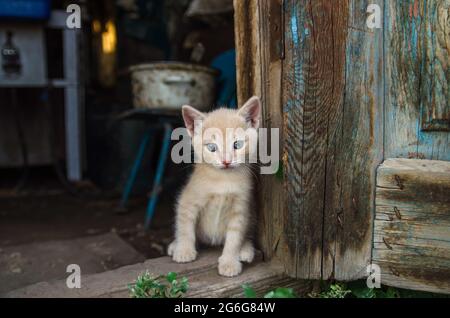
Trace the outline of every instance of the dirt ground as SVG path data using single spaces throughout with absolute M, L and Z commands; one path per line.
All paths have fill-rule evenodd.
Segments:
M 88 183 L 79 185 L 78 189 L 79 195 L 75 196 L 69 193 L 51 175 L 46 179 L 41 176 L 30 179 L 22 192 L 15 192 L 12 186 L 14 178 L 0 178 L 0 249 L 9 246 L 45 241 L 77 238 L 114 232 L 131 245 L 139 252 L 147 258 L 162 257 L 172 237 L 173 211 L 173 197 L 163 192 L 153 219 L 150 229 L 146 232 L 143 228 L 147 198 L 143 196 L 130 199 L 127 213 L 119 213 L 118 208 L 120 197 L 118 193 L 104 193 Z

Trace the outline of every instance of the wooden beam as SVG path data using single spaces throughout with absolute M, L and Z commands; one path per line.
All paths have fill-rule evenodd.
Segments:
M 322 265 L 324 210 L 324 197 L 326 181 L 328 137 L 333 134 L 341 105 L 343 92 L 345 56 L 334 55 L 336 51 L 345 46 L 346 28 L 347 11 L 344 2 L 333 3 L 325 1 L 288 1 L 286 11 L 286 58 L 283 65 L 283 75 L 284 133 L 285 137 L 284 154 L 287 205 L 285 231 L 290 253 L 286 258 L 286 264 L 289 272 L 297 277 L 316 279 L 322 279 Z M 342 26 L 334 25 L 333 14 L 341 15 Z M 339 33 L 337 41 L 329 40 L 334 30 Z
M 326 183 L 323 233 L 323 278 L 333 278 L 346 281 L 366 277 L 366 267 L 370 263 L 373 227 L 376 170 L 383 157 L 383 109 L 384 91 L 382 29 L 371 29 L 366 26 L 367 9 L 370 4 L 377 4 L 383 12 L 384 1 L 352 0 L 348 4 L 347 33 L 344 57 L 345 61 L 345 78 L 339 112 L 335 118 L 331 118 L 330 123 L 336 122 L 336 133 L 328 136 Z
M 382 32 L 377 29 L 370 30 L 366 25 L 367 6 L 375 1 L 355 1 L 287 1 L 285 12 L 286 47 L 283 68 L 284 154 L 287 209 L 286 214 L 285 232 L 290 250 L 285 262 L 290 274 L 301 278 L 351 280 L 366 277 L 366 266 L 370 263 L 376 166 L 382 161 L 382 115 L 383 89 L 382 56 Z M 376 1 L 379 6 L 383 7 L 383 1 Z
M 259 240 L 264 254 L 269 257 L 276 256 L 282 260 L 289 274 L 298 278 L 351 280 L 366 276 L 366 266 L 370 263 L 376 168 L 382 159 L 383 114 L 382 109 L 383 97 L 382 30 L 371 30 L 366 27 L 367 6 L 374 1 L 278 1 L 236 1 L 235 5 L 236 40 L 238 75 L 238 87 L 240 103 L 253 94 L 262 96 L 264 112 L 264 126 L 281 128 L 281 150 L 284 176 L 282 181 L 273 176 L 261 176 L 258 191 L 258 220 Z M 383 1 L 379 0 L 375 2 L 383 8 Z
M 257 62 L 260 61 L 259 30 L 258 2 L 254 0 L 242 1 L 238 0 L 234 0 L 235 39 L 236 51 L 237 82 L 238 90 L 238 99 L 239 105 L 242 105 L 247 99 L 253 95 L 260 95 L 261 91 L 259 72 L 257 68 Z
M 403 288 L 450 294 L 450 162 L 428 160 L 406 159 L 388 159 L 378 168 L 376 200 L 376 213 L 374 233 L 373 262 L 381 267 L 382 274 L 381 283 Z
M 237 83 L 239 104 L 242 105 L 251 95 L 257 95 L 261 97 L 263 108 L 263 115 L 262 126 L 268 128 L 278 128 L 280 133 L 280 152 L 283 146 L 283 139 L 281 135 L 283 130 L 283 120 L 281 108 L 281 98 L 282 94 L 281 79 L 283 51 L 283 0 L 234 0 L 237 65 Z M 269 259 L 278 254 L 285 254 L 286 244 L 283 236 L 284 228 L 284 213 L 285 207 L 283 179 L 278 175 L 259 175 L 255 196 L 257 197 L 258 239 L 259 245 L 264 254 L 265 258 Z
M 220 255 L 220 250 L 207 250 L 201 251 L 197 261 L 185 264 L 179 264 L 172 261 L 170 257 L 163 257 L 148 260 L 142 263 L 126 266 L 113 270 L 96 274 L 83 275 L 81 281 L 82 287 L 78 289 L 68 289 L 65 280 L 37 283 L 8 293 L 0 296 L 10 298 L 96 298 L 102 297 L 113 298 L 126 298 L 130 296 L 128 286 L 134 282 L 138 277 L 147 271 L 155 276 L 164 275 L 171 271 L 177 272 L 180 277 L 186 276 L 189 281 L 189 288 L 186 297 L 222 298 L 229 297 L 244 297 L 242 284 L 246 283 L 253 287 L 259 297 L 270 290 L 279 287 L 289 287 L 294 289 L 298 295 L 304 295 L 311 290 L 311 283 L 290 278 L 283 274 L 283 266 L 278 263 L 262 263 L 260 252 L 252 265 L 245 265 L 242 275 L 231 278 L 221 277 L 217 272 L 217 260 Z

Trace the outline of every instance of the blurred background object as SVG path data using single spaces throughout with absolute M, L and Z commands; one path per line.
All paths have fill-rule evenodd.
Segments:
M 51 0 L 18 0 L 14 1 L 8 0 L 0 0 L 0 18 L 5 19 L 17 19 L 40 20 L 46 20 L 50 17 L 51 9 Z
M 108 0 L 88 1 L 0 0 L 0 101 L 0 269 L 5 272 L 0 278 L 10 281 L 4 288 L 12 288 L 35 282 L 38 278 L 47 279 L 59 277 L 57 260 L 44 266 L 54 269 L 37 276 L 44 269 L 26 265 L 40 260 L 33 250 L 38 249 L 52 259 L 67 259 L 57 249 L 72 248 L 78 250 L 72 263 L 88 264 L 88 271 L 96 272 L 117 267 L 145 258 L 161 256 L 171 239 L 174 197 L 190 172 L 190 166 L 174 164 L 170 159 L 170 129 L 181 126 L 180 105 L 188 102 L 206 111 L 221 105 L 235 107 L 234 31 L 232 1 L 152 0 Z M 80 9 L 81 28 L 70 28 L 66 22 L 72 12 L 67 12 L 68 5 L 78 5 Z M 95 244 L 107 246 L 108 253 L 91 252 Z M 125 257 L 112 257 L 116 252 Z M 80 250 L 91 251 L 89 256 Z M 135 103 L 142 98 L 144 104 Z M 115 244 L 120 239 L 125 244 Z M 158 83 L 149 81 L 158 78 Z
M 188 18 L 195 18 L 200 20 L 213 26 L 217 26 L 221 24 L 228 24 L 229 19 L 226 16 L 233 13 L 233 0 L 193 0 L 190 4 L 188 9 L 185 14 Z

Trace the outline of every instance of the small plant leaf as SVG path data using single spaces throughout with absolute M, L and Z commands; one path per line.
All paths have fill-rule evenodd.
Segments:
M 379 292 L 377 296 L 379 298 L 398 298 L 400 297 L 399 292 L 397 289 L 390 287 L 388 287 L 384 293 L 381 289 Z
M 129 285 L 129 289 L 131 294 L 131 297 L 136 298 L 179 298 L 183 296 L 187 291 L 188 287 L 188 281 L 186 277 L 181 278 L 181 282 L 177 280 L 177 274 L 173 272 L 168 273 L 165 277 L 161 276 L 154 277 L 147 272 L 145 274 L 138 276 L 138 277 L 134 284 Z M 161 283 L 160 280 L 162 280 L 165 278 L 168 284 Z
M 367 287 L 365 288 L 358 288 L 352 289 L 352 292 L 355 297 L 360 298 L 376 298 L 376 295 L 375 290 Z
M 264 298 L 275 298 L 275 292 L 273 291 L 271 291 L 267 293 L 264 295 Z
M 254 289 L 247 284 L 242 285 L 242 287 L 244 290 L 244 296 L 247 298 L 256 298 L 256 293 Z
M 177 273 L 173 272 L 169 272 L 166 277 L 166 278 L 169 283 L 173 283 L 176 279 L 177 277 Z
M 331 284 L 327 290 L 317 295 L 320 298 L 346 298 L 347 296 L 348 295 L 352 293 L 352 291 L 347 289 L 346 285 L 341 283 L 337 283 L 335 284 Z
M 295 292 L 294 292 L 292 288 L 277 288 L 277 289 L 268 293 L 263 297 L 265 298 L 296 298 Z

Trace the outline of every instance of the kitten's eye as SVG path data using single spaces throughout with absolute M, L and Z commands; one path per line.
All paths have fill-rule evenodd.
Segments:
M 233 145 L 233 148 L 236 149 L 241 149 L 243 147 L 244 143 L 244 141 L 240 140 L 239 141 L 235 141 Z
M 218 147 L 217 146 L 217 145 L 213 143 L 210 143 L 206 145 L 207 149 L 211 152 L 216 152 Z

